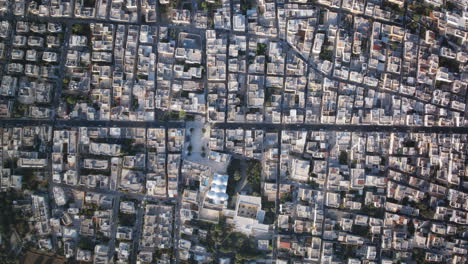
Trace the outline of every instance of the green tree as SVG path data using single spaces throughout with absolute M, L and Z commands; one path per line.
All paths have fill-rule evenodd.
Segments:
M 74 105 L 76 102 L 76 98 L 72 96 L 67 96 L 66 98 L 66 102 L 71 105 Z
M 282 193 L 281 196 L 281 203 L 291 202 L 292 200 L 292 193 L 290 192 L 286 192 L 288 193 Z
M 261 177 L 262 167 L 260 161 L 254 160 L 256 161 L 250 161 L 247 169 L 247 173 L 248 181 L 252 186 L 254 192 L 256 192 L 260 193 Z
M 333 52 L 327 49 L 323 49 L 319 55 L 319 57 L 321 60 L 325 60 L 332 61 L 333 57 Z
M 256 54 L 257 56 L 262 55 L 266 55 L 266 49 L 267 45 L 263 43 L 258 43 L 257 45 Z
M 348 155 L 346 151 L 341 151 L 339 157 L 339 163 L 342 165 L 346 165 L 348 161 Z
M 415 227 L 412 219 L 408 222 L 407 227 L 408 233 L 413 236 L 415 232 Z
M 72 27 L 72 33 L 75 34 L 82 34 L 84 30 L 84 26 L 81 24 L 74 24 Z
M 234 173 L 234 177 L 235 181 L 239 181 L 241 179 L 241 175 L 239 170 L 236 170 Z
M 85 237 L 81 237 L 79 243 L 78 242 L 78 247 L 85 250 L 94 250 L 95 244 L 90 238 Z
M 180 110 L 182 111 L 179 111 L 179 119 L 185 119 L 186 117 L 186 112 L 184 110 Z
M 208 228 L 209 234 L 207 237 L 207 246 L 209 250 L 214 253 L 233 254 L 236 262 L 241 261 L 258 259 L 264 257 L 264 253 L 257 250 L 257 244 L 256 240 L 252 239 L 241 233 L 237 232 L 233 232 L 231 227 L 226 223 L 225 217 L 222 217 L 219 221 L 219 223 Z
M 239 159 L 234 158 L 232 159 L 231 159 L 228 165 L 227 169 L 227 173 L 229 177 L 234 177 L 235 172 L 239 170 L 240 166 L 240 164 L 241 160 Z

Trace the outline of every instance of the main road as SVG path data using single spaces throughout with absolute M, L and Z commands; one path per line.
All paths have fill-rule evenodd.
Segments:
M 353 124 L 291 124 L 257 123 L 215 123 L 210 127 L 232 129 L 240 128 L 244 129 L 275 130 L 294 130 L 337 131 L 362 132 L 397 132 L 430 133 L 447 133 L 468 134 L 468 127 L 452 127 L 434 126 L 430 127 L 418 126 L 399 126 L 377 125 L 373 125 L 365 124 L 361 125 Z
M 121 121 L 89 120 L 62 120 L 58 119 L 54 121 L 54 120 L 33 119 L 25 118 L 13 118 L 11 119 L 0 119 L 0 125 L 7 126 L 27 126 L 54 125 L 58 128 L 85 127 L 137 127 L 156 128 L 160 127 L 175 128 L 185 128 L 185 122 L 181 121 Z
M 235 129 L 240 128 L 244 129 L 267 130 L 292 130 L 333 131 L 366 132 L 402 132 L 425 133 L 445 133 L 468 134 L 468 127 L 424 126 L 401 126 L 361 124 L 301 124 L 253 123 L 229 122 L 227 123 L 212 123 L 210 127 L 221 129 Z M 0 119 L 0 126 L 30 126 L 53 125 L 57 128 L 88 127 L 133 127 L 156 128 L 160 127 L 169 128 L 185 128 L 185 121 L 97 121 L 85 120 L 55 120 L 55 124 L 53 120 L 47 120 L 18 118 L 16 119 Z

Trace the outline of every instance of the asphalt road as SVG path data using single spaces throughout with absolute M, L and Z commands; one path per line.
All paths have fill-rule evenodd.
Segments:
M 218 123 L 211 126 L 215 128 L 223 128 L 232 129 L 241 128 L 245 129 L 286 130 L 312 130 L 335 131 L 364 132 L 408 132 L 431 133 L 451 133 L 468 134 L 468 127 L 424 127 L 402 126 L 365 125 L 348 125 L 326 124 L 279 124 L 257 123 Z
M 395 126 L 373 125 L 357 125 L 351 124 L 347 125 L 335 124 L 285 124 L 263 123 L 213 123 L 210 127 L 225 129 L 235 129 L 239 128 L 246 129 L 269 130 L 310 130 L 364 132 L 402 132 L 425 133 L 445 133 L 468 134 L 468 127 L 449 127 L 435 126 L 429 127 L 417 126 Z M 56 120 L 55 123 L 55 128 L 80 127 L 139 127 L 154 128 L 158 127 L 175 128 L 185 128 L 185 122 L 181 121 L 101 121 L 79 120 Z M 0 119 L 0 125 L 5 126 L 29 126 L 52 125 L 55 121 L 51 120 L 27 119 Z

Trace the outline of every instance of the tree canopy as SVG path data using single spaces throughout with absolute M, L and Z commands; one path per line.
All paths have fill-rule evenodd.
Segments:
M 208 250 L 219 255 L 230 254 L 235 254 L 235 261 L 253 260 L 258 259 L 264 257 L 264 252 L 258 250 L 256 240 L 250 238 L 243 234 L 239 232 L 234 232 L 230 226 L 226 222 L 226 218 L 222 217 L 218 224 L 212 226 L 209 230 L 209 234 L 207 237 Z

